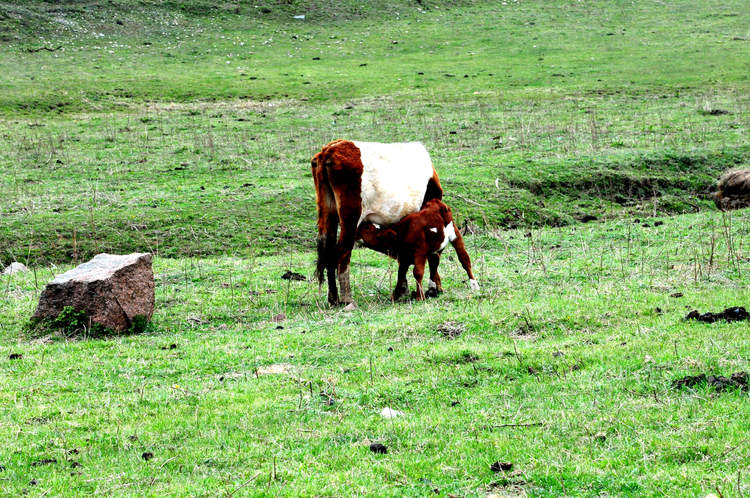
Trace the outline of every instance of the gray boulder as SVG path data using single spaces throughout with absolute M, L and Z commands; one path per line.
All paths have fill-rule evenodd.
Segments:
M 154 284 L 151 253 L 134 253 L 126 255 L 99 254 L 89 261 L 56 277 L 43 291 L 37 308 L 33 316 L 36 319 L 55 319 L 66 306 L 72 306 L 75 310 L 85 312 L 92 325 L 97 324 L 113 330 L 122 332 L 130 329 L 137 317 L 142 317 L 149 321 L 154 311 Z
M 17 273 L 28 272 L 28 268 L 23 264 L 19 262 L 13 262 L 2 271 L 3 275 L 12 275 Z

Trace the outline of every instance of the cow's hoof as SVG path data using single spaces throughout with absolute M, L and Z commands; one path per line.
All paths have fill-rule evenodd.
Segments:
M 353 302 L 349 302 L 343 309 L 345 311 L 352 311 L 356 309 L 357 309 L 357 305 Z
M 425 297 L 428 298 L 437 298 L 440 292 L 436 287 L 431 287 L 430 289 L 429 287 L 425 293 Z
M 420 295 L 418 291 L 412 291 L 411 293 L 411 297 L 413 300 L 420 301 L 425 300 L 425 297 L 427 297 L 427 294 L 422 294 Z
M 471 290 L 476 291 L 477 291 L 481 288 L 480 287 L 478 283 L 477 280 L 473 279 L 471 279 L 470 282 L 470 286 Z

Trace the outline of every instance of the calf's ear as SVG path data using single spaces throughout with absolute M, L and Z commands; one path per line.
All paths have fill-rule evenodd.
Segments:
M 381 236 L 383 241 L 392 246 L 395 246 L 398 240 L 398 236 L 395 230 L 391 228 L 387 228 L 389 229 L 384 229 L 380 231 Z

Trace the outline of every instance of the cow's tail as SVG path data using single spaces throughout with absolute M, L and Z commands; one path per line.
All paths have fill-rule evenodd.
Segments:
M 328 179 L 328 175 L 324 166 L 320 164 L 315 174 L 318 210 L 318 233 L 316 270 L 315 275 L 321 285 L 324 281 L 327 268 L 329 273 L 329 281 L 335 273 L 337 259 L 336 246 L 336 241 L 339 222 L 334 194 Z

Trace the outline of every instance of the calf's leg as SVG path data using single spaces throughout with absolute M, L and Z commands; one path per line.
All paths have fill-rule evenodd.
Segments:
M 456 252 L 460 262 L 470 279 L 470 286 L 472 290 L 479 290 L 479 285 L 472 272 L 470 258 L 467 252 L 460 232 L 456 230 L 456 238 L 451 242 Z
M 430 275 L 427 289 L 426 294 L 429 298 L 433 292 L 435 296 L 443 291 L 440 277 L 438 273 L 438 268 L 440 261 L 440 253 L 432 253 L 428 255 L 428 260 L 430 271 Z
M 403 260 L 399 260 L 399 264 L 397 280 L 396 286 L 393 292 L 392 299 L 393 301 L 397 301 L 401 297 L 408 292 L 408 285 L 406 277 L 409 265 L 408 261 Z
M 424 272 L 425 265 L 426 261 L 426 257 L 422 255 L 415 256 L 413 274 L 416 281 L 416 300 L 420 301 L 425 299 L 425 295 L 422 283 Z

